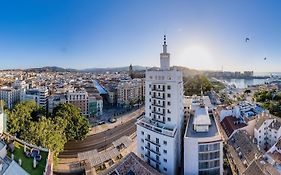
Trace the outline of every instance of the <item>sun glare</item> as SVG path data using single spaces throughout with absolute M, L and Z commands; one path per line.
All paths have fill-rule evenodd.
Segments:
M 187 68 L 201 69 L 208 70 L 217 68 L 215 61 L 212 55 L 209 51 L 209 50 L 204 47 L 197 45 L 193 45 L 195 46 L 190 46 L 185 49 L 184 50 L 179 58 L 178 63 L 179 65 L 189 67 Z

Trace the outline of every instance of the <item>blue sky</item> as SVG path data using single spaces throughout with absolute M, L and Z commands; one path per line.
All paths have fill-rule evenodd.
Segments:
M 109 67 L 126 66 L 130 64 L 148 66 L 159 66 L 159 54 L 162 48 L 163 34 L 167 33 L 168 50 L 171 54 L 171 64 L 200 69 L 227 70 L 252 70 L 261 72 L 274 71 L 281 71 L 281 52 L 280 48 L 281 38 L 281 14 L 279 10 L 281 6 L 281 2 L 277 1 L 245 0 L 227 1 L 189 0 L 176 1 L 166 0 L 140 1 L 124 0 L 102 0 L 98 1 L 92 0 L 25 0 L 0 0 L 0 68 L 24 68 L 44 66 L 60 66 L 69 68 Z M 250 38 L 249 43 L 244 42 L 246 37 Z M 263 57 L 268 57 L 265 62 Z

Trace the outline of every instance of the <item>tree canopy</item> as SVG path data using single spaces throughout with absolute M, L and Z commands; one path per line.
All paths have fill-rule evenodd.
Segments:
M 80 140 L 84 139 L 89 131 L 90 126 L 88 120 L 84 117 L 82 117 L 78 108 L 71 104 L 70 104 L 64 103 L 66 104 L 61 104 L 55 108 L 54 112 L 54 116 L 58 117 L 66 121 L 65 133 L 66 135 L 67 140 Z
M 85 138 L 89 130 L 90 126 L 88 121 L 85 117 L 81 115 L 78 108 L 70 104 L 62 104 L 58 106 L 55 110 L 54 117 L 50 118 L 45 117 L 45 111 L 33 101 L 26 101 L 16 105 L 11 111 L 8 111 L 8 129 L 10 133 L 30 143 L 50 149 L 53 153 L 55 161 L 60 152 L 63 151 L 64 145 L 68 140 L 80 140 Z
M 220 90 L 225 88 L 225 85 L 222 83 L 218 81 L 209 81 L 209 80 L 206 76 L 202 75 L 196 75 L 192 77 L 185 77 L 184 80 L 184 89 L 185 95 L 189 96 L 196 95 L 200 95 L 201 93 L 201 91 L 206 92 L 211 90 L 212 89 L 218 92 Z
M 281 117 L 281 92 L 277 93 L 276 90 L 261 90 L 254 93 L 254 99 L 258 102 L 260 102 L 263 108 L 268 109 L 270 113 L 276 116 Z

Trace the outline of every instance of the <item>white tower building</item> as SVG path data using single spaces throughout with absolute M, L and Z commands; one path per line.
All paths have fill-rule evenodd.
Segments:
M 159 70 L 146 70 L 145 97 L 145 115 L 137 121 L 137 148 L 139 156 L 149 164 L 163 174 L 168 174 L 170 175 L 177 174 L 178 166 L 180 165 L 181 139 L 181 132 L 183 121 L 183 86 L 182 73 L 179 71 L 170 69 L 170 54 L 167 53 L 166 36 L 164 38 L 163 53 L 160 54 L 160 64 L 161 66 Z

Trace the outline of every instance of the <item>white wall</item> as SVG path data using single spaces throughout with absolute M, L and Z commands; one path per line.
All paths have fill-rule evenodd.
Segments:
M 197 175 L 198 173 L 198 142 L 196 138 L 185 138 L 184 141 L 184 175 Z
M 171 175 L 176 174 L 177 168 L 177 159 L 178 145 L 176 142 L 176 137 L 174 138 L 158 134 L 150 130 L 145 128 L 138 125 L 137 126 L 137 152 L 138 156 L 147 162 L 147 158 L 145 155 L 147 151 L 146 151 L 145 147 L 147 144 L 149 142 L 144 139 L 147 138 L 147 134 L 151 135 L 150 136 L 150 140 L 156 142 L 156 138 L 158 138 L 161 146 L 159 148 L 159 152 L 162 154 L 159 156 L 159 160 L 161 163 L 159 166 L 161 173 Z M 156 159 L 156 154 L 150 151 L 150 154 L 152 158 Z M 151 143 L 150 142 L 151 149 L 156 150 L 156 146 Z M 167 141 L 167 145 L 163 145 L 163 141 Z M 167 172 L 163 171 L 164 167 L 167 168 Z M 167 150 L 167 153 L 164 153 L 164 150 Z M 167 162 L 164 162 L 164 159 L 167 159 Z M 142 130 L 144 133 L 144 135 L 141 134 Z M 144 158 L 140 156 L 143 154 Z M 151 164 L 155 166 L 154 162 Z M 140 140 L 143 139 L 144 143 Z M 144 149 L 143 151 L 141 147 L 145 148 Z M 154 161 L 149 161 L 152 162 Z

